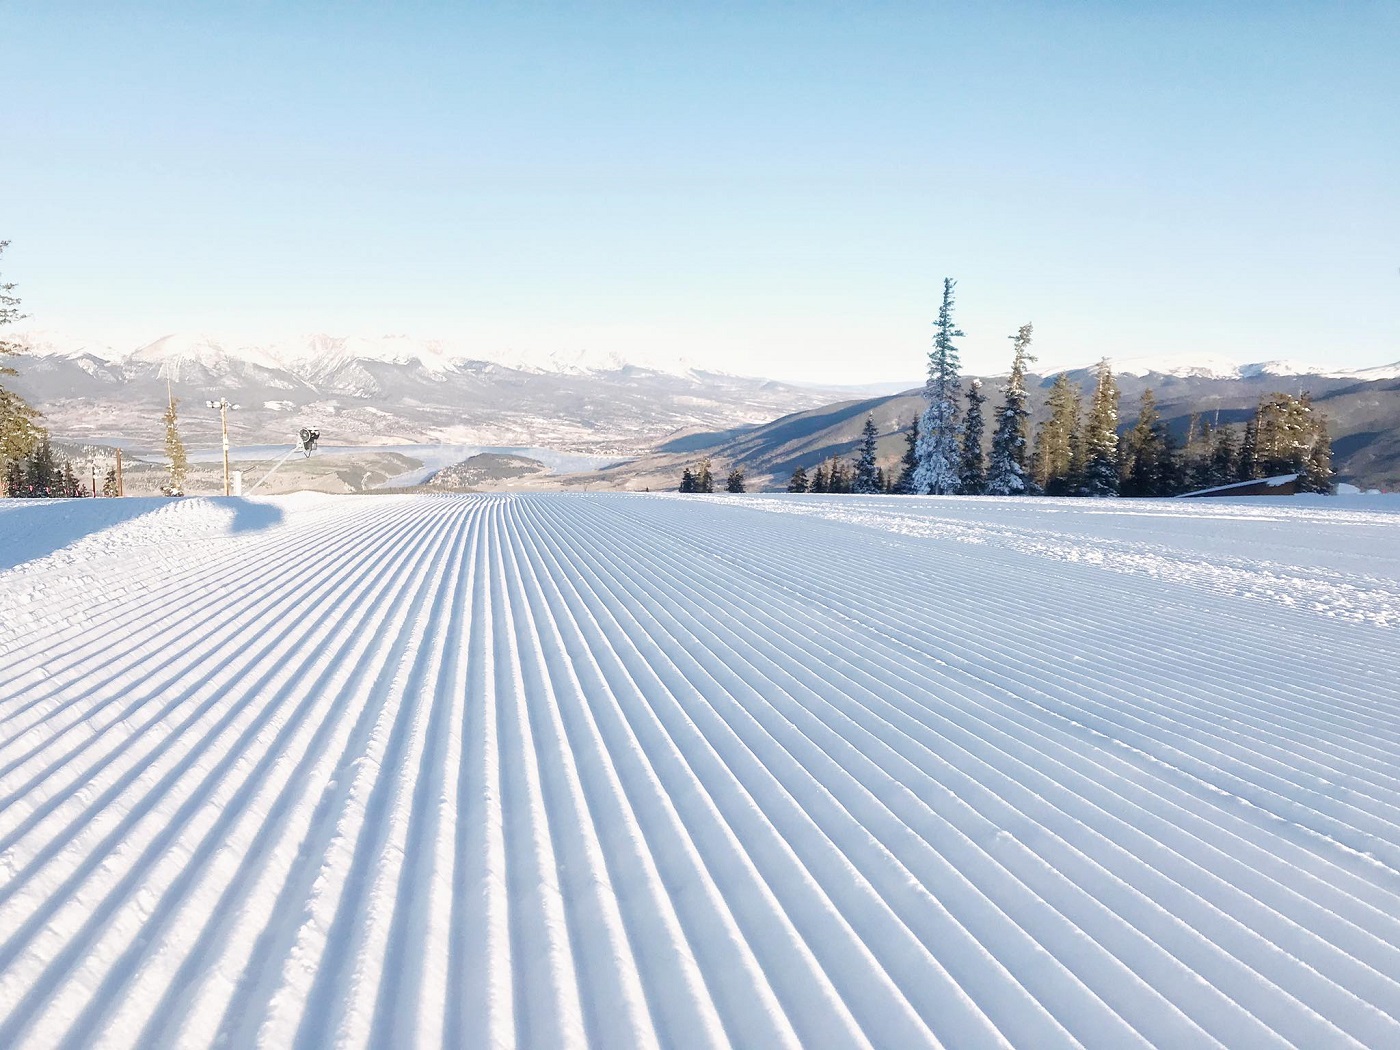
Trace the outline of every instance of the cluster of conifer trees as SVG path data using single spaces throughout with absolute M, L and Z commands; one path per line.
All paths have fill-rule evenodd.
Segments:
M 4 495 L 17 498 L 74 498 L 94 495 L 92 488 L 77 477 L 70 459 L 60 462 L 52 450 L 48 436 L 44 434 L 31 454 L 22 459 L 10 459 L 5 462 L 3 477 Z M 110 472 L 111 485 L 115 489 L 115 470 Z
M 1027 382 L 1033 327 L 1024 324 L 1013 337 L 1013 362 L 994 415 L 989 451 L 985 441 L 987 398 L 976 378 L 963 390 L 956 340 L 964 336 L 953 322 L 955 281 L 946 279 L 925 388 L 927 407 L 906 430 L 906 448 L 898 473 L 888 473 L 875 462 L 877 431 L 873 418 L 867 417 L 857 459 L 848 465 L 835 457 L 811 470 L 798 466 L 787 485 L 788 492 L 827 492 L 985 495 L 1164 496 L 1260 478 L 1297 473 L 1299 491 L 1325 493 L 1335 491 L 1328 426 L 1306 395 L 1271 394 L 1263 398 L 1242 430 L 1193 418 L 1185 443 L 1179 442 L 1159 416 L 1152 389 L 1145 390 L 1136 424 L 1119 434 L 1120 394 L 1108 359 L 1098 362 L 1093 392 L 1086 398 L 1065 372 L 1057 376 L 1047 395 L 1045 417 L 1033 436 Z
M 681 493 L 713 493 L 715 484 L 711 461 L 705 457 L 693 468 L 688 466 L 683 470 L 679 487 Z M 742 467 L 734 467 L 726 477 L 725 491 L 731 493 L 745 493 L 745 472 Z

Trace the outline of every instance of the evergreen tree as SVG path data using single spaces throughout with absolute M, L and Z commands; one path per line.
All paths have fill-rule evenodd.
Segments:
M 787 487 L 787 492 L 792 493 L 805 493 L 809 491 L 809 481 L 807 473 L 803 467 L 798 466 L 794 471 Z
M 683 470 L 678 491 L 682 493 L 693 493 L 697 492 L 695 475 L 688 465 Z
M 1176 495 L 1188 490 L 1188 465 L 1184 456 L 1184 449 L 1164 422 L 1160 427 L 1160 443 L 1161 453 L 1156 484 L 1157 495 L 1167 497 Z
M 16 284 L 0 280 L 0 329 L 23 318 L 20 308 L 20 299 L 12 294 Z M 4 364 L 3 357 L 11 355 L 15 355 L 23 352 L 23 347 L 0 336 L 0 376 L 12 376 L 17 374 L 14 370 Z M 10 242 L 0 240 L 0 256 Z
M 25 493 L 34 498 L 57 498 L 61 493 L 62 481 L 61 470 L 54 455 L 47 434 L 41 437 L 38 446 L 29 458 L 26 466 L 24 482 Z
M 7 479 L 12 475 L 10 465 L 28 457 L 37 449 L 44 432 L 38 421 L 40 414 L 20 397 L 0 384 L 0 468 Z M 12 294 L 15 285 L 0 278 L 0 329 L 21 319 L 20 299 Z M 6 358 L 21 353 L 24 349 L 18 344 L 0 336 L 0 378 L 17 375 L 16 371 L 5 363 Z M 0 240 L 0 256 L 9 242 Z
M 103 496 L 108 497 L 116 497 L 118 494 L 118 488 L 117 473 L 115 467 L 108 469 L 104 476 L 101 491 Z
M 825 463 L 820 463 L 812 475 L 811 485 L 809 492 L 816 493 L 825 494 L 831 491 L 830 486 L 830 480 Z
M 1150 387 L 1143 392 L 1138 419 L 1134 427 L 1125 434 L 1121 446 L 1121 468 L 1120 493 L 1125 496 L 1158 496 L 1167 494 L 1163 491 L 1164 460 L 1167 454 L 1167 438 L 1156 408 L 1155 395 Z
M 1302 475 L 1306 472 L 1308 462 L 1319 439 L 1319 420 L 1313 411 L 1310 397 L 1306 394 L 1296 398 L 1284 393 L 1274 393 L 1261 398 L 1255 416 L 1255 474 L 1259 477 L 1268 477 L 1292 473 Z
M 892 490 L 892 483 L 887 473 L 882 466 L 877 469 L 877 481 L 878 491 L 883 494 L 889 494 Z
M 70 460 L 65 460 L 60 472 L 59 493 L 63 498 L 75 498 L 81 495 L 81 487 Z
M 736 467 L 729 472 L 726 481 L 726 491 L 729 493 L 745 493 L 745 471 L 740 467 Z
M 878 431 L 872 414 L 868 414 L 863 429 L 861 451 L 856 465 L 852 482 L 852 492 L 859 494 L 873 494 L 881 491 L 880 473 L 876 462 Z
M 829 492 L 833 494 L 845 494 L 852 492 L 852 482 L 851 475 L 846 465 L 833 455 L 827 473 Z
M 1263 476 L 1258 473 L 1258 419 L 1257 413 L 1246 422 L 1240 450 L 1237 459 L 1237 474 L 1235 480 L 1240 481 L 1250 480 Z
M 1029 459 L 1029 407 L 1025 383 L 1027 364 L 1035 359 L 1029 352 L 1033 325 L 1025 324 L 1012 339 L 1014 344 L 1012 368 L 1003 392 L 1003 400 L 993 435 L 985 492 L 992 495 L 1036 494 L 1038 487 L 1033 479 Z
M 1194 483 L 1196 488 L 1204 488 L 1226 485 L 1238 480 L 1240 454 L 1235 445 L 1233 429 L 1228 426 L 1221 426 L 1214 429 L 1212 436 L 1213 440 L 1208 474 Z
M 921 424 L 913 491 L 922 494 L 948 495 L 957 492 L 961 483 L 959 472 L 961 454 L 959 444 L 958 396 L 961 390 L 959 354 L 954 340 L 965 336 L 953 323 L 954 280 L 945 278 L 943 299 L 936 328 L 934 347 L 930 354 L 925 392 L 928 402 Z
M 168 484 L 164 490 L 168 496 L 183 496 L 188 467 L 186 451 L 178 431 L 177 418 L 177 402 L 168 384 L 168 405 L 164 418 L 166 455 L 170 462 Z
M 1325 419 L 1318 416 L 1314 418 L 1314 440 L 1299 477 L 1298 486 L 1299 491 L 1331 495 L 1336 491 L 1335 477 L 1331 461 L 1331 446 L 1329 430 Z
M 1245 450 L 1241 454 L 1240 480 L 1297 474 L 1299 491 L 1329 493 L 1335 491 L 1331 459 L 1330 437 L 1325 421 L 1314 411 L 1309 394 L 1296 397 L 1282 393 L 1274 393 L 1261 398 L 1254 416 L 1246 426 Z
M 1119 481 L 1117 424 L 1119 393 L 1108 360 L 1102 358 L 1097 369 L 1097 380 L 1085 426 L 1083 438 L 1083 470 L 1078 492 L 1090 496 L 1112 496 L 1117 494 Z
M 918 465 L 917 449 L 919 442 L 919 416 L 916 414 L 911 421 L 909 428 L 906 432 L 906 450 L 901 462 L 901 471 L 894 485 L 894 491 L 899 494 L 915 494 L 915 477 Z
M 695 492 L 709 494 L 714 492 L 714 482 L 711 463 L 708 457 L 702 460 L 695 475 Z
M 1055 379 L 1047 399 L 1049 415 L 1037 431 L 1035 453 L 1035 482 L 1047 495 L 1066 495 L 1071 491 L 1078 465 L 1077 445 L 1079 433 L 1080 394 L 1066 373 L 1060 373 Z
M 984 426 L 983 409 L 986 399 L 979 379 L 973 379 L 968 387 L 967 398 L 968 406 L 962 433 L 959 472 L 960 479 L 959 492 L 965 495 L 982 495 L 986 488 L 986 470 L 983 449 L 983 438 Z
M 16 498 L 23 496 L 25 487 L 25 477 L 24 470 L 20 461 L 16 459 L 5 462 L 3 477 L 3 488 L 0 495 Z
M 1184 491 L 1208 487 L 1213 470 L 1212 464 L 1214 441 L 1211 425 L 1197 412 L 1190 416 L 1185 444 L 1180 451 L 1180 466 Z

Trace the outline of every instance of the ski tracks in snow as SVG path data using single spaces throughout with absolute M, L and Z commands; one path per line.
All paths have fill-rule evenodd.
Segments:
M 952 518 L 935 502 L 524 495 L 284 501 L 240 531 L 219 501 L 192 501 L 114 526 L 0 577 L 0 1046 L 67 1046 L 1375 1046 L 1400 1045 L 1400 680 L 1399 586 L 1327 564 L 1259 567 L 1244 540 L 1190 556 L 1091 528 L 1039 532 L 1019 520 Z M 1262 571 L 1292 600 L 1260 605 Z

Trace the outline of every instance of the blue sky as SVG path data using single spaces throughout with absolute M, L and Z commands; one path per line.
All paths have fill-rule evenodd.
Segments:
M 1148 356 L 1287 358 L 1360 368 L 1400 359 L 1400 3 L 930 3 L 438 4 L 338 3 L 22 4 L 0 0 L 0 238 L 34 326 L 122 343 L 192 328 L 267 337 L 310 331 L 450 337 L 482 349 L 609 349 L 630 355 L 680 355 L 734 371 L 818 380 L 875 381 L 920 376 L 943 276 L 956 276 L 967 369 L 1003 369 L 1015 327 L 1032 320 L 1045 366 Z

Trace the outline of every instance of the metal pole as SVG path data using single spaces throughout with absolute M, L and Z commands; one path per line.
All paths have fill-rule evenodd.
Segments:
M 124 489 L 122 463 L 122 452 L 119 447 L 116 451 L 116 482 L 117 496 L 124 496 Z
M 228 497 L 231 493 L 229 454 L 230 450 L 227 426 L 227 410 L 229 406 L 226 398 L 221 398 L 220 403 L 222 434 L 223 468 L 224 472 L 224 495 Z

